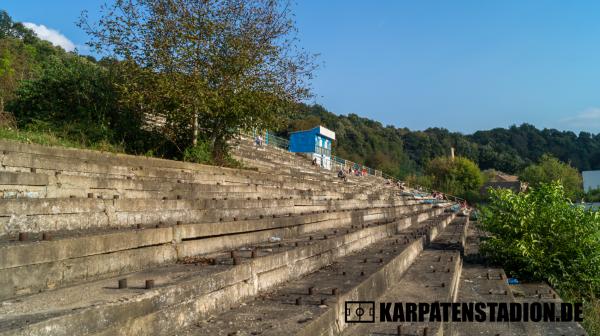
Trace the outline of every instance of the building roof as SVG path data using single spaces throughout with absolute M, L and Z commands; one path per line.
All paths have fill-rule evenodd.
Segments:
M 484 171 L 485 172 L 492 175 L 489 180 L 491 182 L 514 182 L 519 181 L 519 180 L 518 176 L 512 175 L 507 174 L 493 169 L 489 169 Z
M 335 132 L 326 128 L 322 126 L 318 126 L 308 130 L 307 130 L 292 132 L 293 133 L 311 132 L 315 132 L 317 134 L 335 141 Z

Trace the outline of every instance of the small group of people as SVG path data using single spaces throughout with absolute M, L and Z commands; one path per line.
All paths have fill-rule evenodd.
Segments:
M 362 170 L 358 169 L 354 169 L 353 167 L 349 167 L 348 170 L 348 174 L 352 176 L 366 176 L 367 174 L 367 170 L 363 168 Z
M 442 192 L 434 191 L 432 193 L 432 197 L 437 200 L 444 200 L 445 198 L 444 194 Z

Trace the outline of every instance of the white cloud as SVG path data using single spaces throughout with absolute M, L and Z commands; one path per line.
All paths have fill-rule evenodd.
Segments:
M 75 44 L 66 37 L 56 30 L 47 27 L 43 25 L 39 25 L 32 23 L 28 22 L 24 22 L 23 25 L 28 28 L 34 31 L 37 36 L 41 39 L 51 42 L 53 45 L 61 47 L 67 51 L 73 51 L 75 48 Z
M 566 118 L 561 120 L 562 124 L 573 128 L 588 130 L 596 130 L 600 129 L 600 108 L 596 107 L 592 107 L 587 109 L 572 117 Z

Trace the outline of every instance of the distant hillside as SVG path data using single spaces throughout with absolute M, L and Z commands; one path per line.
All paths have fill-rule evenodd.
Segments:
M 449 155 L 449 147 L 455 147 L 457 155 L 464 156 L 478 163 L 481 169 L 494 169 L 512 174 L 517 173 L 529 164 L 537 161 L 544 154 L 550 154 L 565 162 L 569 162 L 580 170 L 600 169 L 600 135 L 595 135 L 585 132 L 576 133 L 551 129 L 540 130 L 529 124 L 476 132 L 470 136 L 440 128 L 431 128 L 424 131 L 412 131 L 406 128 L 398 128 L 391 126 L 385 126 L 378 122 L 352 114 L 348 115 L 336 115 L 319 105 L 301 106 L 300 112 L 290 117 L 287 129 L 280 130 L 283 136 L 292 131 L 309 128 L 320 123 L 336 131 L 337 135 L 334 151 L 338 156 L 359 162 L 365 162 L 368 166 L 378 167 L 387 172 L 402 177 L 414 173 L 419 174 L 426 163 L 436 156 Z

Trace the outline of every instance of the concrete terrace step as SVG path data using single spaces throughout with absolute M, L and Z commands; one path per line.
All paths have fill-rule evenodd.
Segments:
M 488 267 L 481 265 L 465 263 L 460 280 L 458 302 L 513 302 L 514 299 L 506 283 L 507 278 L 502 268 Z M 494 335 L 498 334 L 503 335 L 531 335 L 522 323 L 486 322 L 488 323 L 475 323 L 453 324 L 450 335 Z M 486 308 L 488 314 L 490 310 Z
M 323 200 L 301 199 L 259 199 L 242 200 L 230 199 L 168 200 L 142 199 L 114 199 L 110 200 L 94 199 L 78 199 L 10 199 L 0 200 L 0 237 L 6 238 L 19 232 L 35 232 L 79 230 L 106 228 L 122 228 L 143 225 L 169 224 L 218 221 L 234 219 L 257 218 L 261 216 L 282 215 L 294 215 L 319 211 L 336 211 L 408 204 L 416 204 L 417 202 L 403 199 L 391 200 Z
M 233 260 L 229 253 L 209 254 L 191 264 L 161 267 L 132 274 L 127 277 L 133 288 L 122 290 L 116 288 L 118 277 L 33 295 L 16 300 L 6 301 L 0 308 L 0 335 L 133 335 L 164 334 L 187 326 L 219 309 L 226 309 L 236 302 L 255 295 L 274 286 L 324 267 L 337 259 L 387 237 L 402 228 L 441 214 L 444 209 L 436 208 L 389 223 L 343 231 L 335 229 L 327 229 L 271 243 L 248 245 L 257 254 L 253 259 L 249 249 L 238 250 Z M 147 290 L 140 288 L 144 279 L 154 279 L 156 287 Z M 326 235 L 326 239 L 313 237 Z M 210 260 L 205 266 L 203 260 Z
M 281 149 L 269 146 L 257 147 L 251 139 L 241 139 L 236 146 L 233 146 L 235 155 L 241 160 L 256 166 L 274 168 L 292 167 L 308 169 L 330 177 L 336 178 L 336 171 L 332 171 L 312 166 L 310 159 L 286 151 Z M 381 183 L 385 181 L 383 178 L 379 178 L 372 176 L 355 178 L 357 177 L 347 176 L 351 179 L 366 180 L 371 178 L 370 182 Z
M 52 176 L 57 174 L 119 178 L 134 179 L 144 178 L 152 181 L 232 183 L 271 183 L 296 182 L 318 186 L 327 186 L 335 181 L 320 180 L 297 174 L 288 176 L 267 174 L 248 170 L 238 170 L 187 163 L 184 169 L 160 166 L 151 166 L 156 160 L 148 160 L 142 165 L 134 165 L 139 159 L 125 160 L 116 160 L 120 165 L 110 164 L 111 160 L 90 161 L 77 157 L 45 156 L 38 154 L 5 151 L 0 160 L 5 171 L 30 172 L 37 172 Z
M 232 310 L 206 320 L 183 332 L 172 333 L 179 335 L 251 335 L 259 332 L 263 335 L 325 335 L 335 333 L 344 321 L 344 302 L 363 298 L 387 287 L 394 275 L 402 274 L 417 256 L 430 237 L 452 220 L 454 214 L 444 214 L 423 222 L 401 228 L 389 236 L 374 243 L 365 248 L 337 260 L 331 265 L 297 280 L 290 282 L 264 294 L 258 299 L 248 302 Z
M 32 172 L 53 176 L 66 175 L 119 179 L 139 179 L 154 182 L 161 182 L 182 183 L 191 182 L 207 184 L 259 184 L 280 186 L 291 183 L 295 188 L 332 188 L 336 181 L 325 181 L 313 178 L 309 178 L 301 174 L 289 175 L 280 174 L 276 175 L 251 171 L 239 171 L 228 174 L 218 174 L 207 171 L 182 171 L 139 166 L 118 166 L 96 163 L 77 163 L 74 159 L 62 158 L 57 158 L 42 160 L 38 157 L 34 157 L 30 160 L 22 157 L 17 158 L 23 162 L 10 162 L 5 158 L 1 161 L 4 171 L 25 173 Z M 50 180 L 46 183 L 39 177 L 35 185 L 46 185 L 58 182 Z
M 533 302 L 549 303 L 555 303 L 558 310 L 561 302 L 563 302 L 556 292 L 546 283 L 523 283 L 521 284 L 508 286 L 515 303 L 529 303 L 530 306 Z M 581 336 L 588 334 L 579 323 L 571 322 L 548 322 L 544 323 L 532 322 L 525 322 L 525 328 L 530 335 L 547 335 L 551 336 L 574 335 Z M 557 309 L 555 316 L 560 317 L 560 313 Z
M 89 281 L 94 279 L 133 271 L 171 262 L 185 257 L 209 253 L 267 240 L 272 236 L 289 238 L 297 235 L 324 229 L 367 225 L 388 221 L 432 208 L 428 205 L 404 205 L 402 206 L 338 212 L 307 213 L 291 217 L 263 218 L 247 220 L 183 224 L 166 227 L 121 230 L 117 231 L 58 236 L 51 241 L 23 242 L 11 242 L 0 246 L 0 285 L 0 298 L 26 294 L 50 288 L 60 287 L 79 281 Z
M 324 195 L 332 197 L 345 197 L 343 193 L 331 190 L 317 190 L 295 189 L 293 182 L 282 187 L 276 186 L 245 183 L 227 184 L 189 182 L 155 181 L 157 180 L 108 178 L 81 176 L 60 174 L 56 176 L 52 175 L 29 173 L 0 171 L 0 188 L 3 198 L 57 198 L 74 196 L 80 198 L 93 197 L 112 198 L 116 195 L 122 198 L 158 198 L 167 197 L 198 198 L 225 197 L 224 193 L 231 193 L 230 198 L 234 198 L 234 193 L 239 193 L 240 195 L 254 193 L 254 199 L 258 196 L 273 195 L 271 196 L 298 195 L 308 196 L 315 195 Z
M 0 150 L 2 150 L 2 162 L 4 169 L 10 171 L 16 169 L 27 171 L 33 169 L 43 171 L 50 174 L 61 172 L 66 175 L 73 169 L 72 165 L 76 164 L 75 171 L 81 174 L 97 174 L 103 177 L 109 174 L 125 178 L 134 178 L 139 177 L 185 179 L 186 176 L 176 175 L 180 173 L 208 174 L 225 176 L 248 175 L 256 180 L 266 174 L 245 170 L 240 170 L 168 160 L 94 151 L 26 144 L 9 141 L 0 141 Z M 289 180 L 284 176 L 276 176 L 281 181 Z M 335 182 L 334 178 L 329 182 Z
M 357 300 L 374 300 L 375 302 L 404 303 L 410 302 L 415 303 L 423 302 L 432 303 L 436 301 L 441 302 L 453 302 L 457 294 L 458 283 L 462 267 L 462 261 L 460 257 L 461 247 L 456 245 L 454 241 L 462 241 L 464 234 L 463 228 L 468 225 L 468 219 L 464 217 L 457 217 L 453 222 L 432 239 L 432 243 L 422 252 L 402 277 L 389 279 L 391 285 L 382 293 L 373 293 L 369 296 L 358 297 Z M 374 324 L 346 324 L 342 334 L 347 335 L 402 335 L 442 335 L 448 327 L 447 323 L 406 321 L 388 322 L 379 322 L 377 317 Z

